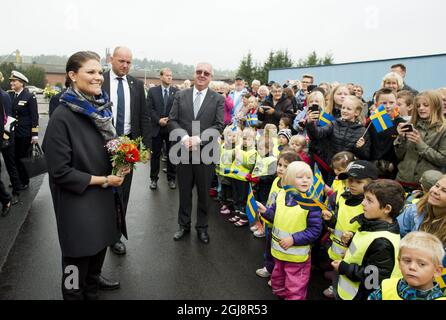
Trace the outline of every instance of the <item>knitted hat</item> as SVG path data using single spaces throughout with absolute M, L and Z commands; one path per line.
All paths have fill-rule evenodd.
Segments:
M 291 137 L 292 137 L 292 133 L 290 129 L 281 129 L 278 134 L 278 136 L 282 136 L 281 135 L 285 137 L 290 141 Z

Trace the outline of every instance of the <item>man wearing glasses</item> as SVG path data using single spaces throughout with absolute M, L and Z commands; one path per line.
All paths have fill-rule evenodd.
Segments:
M 215 164 L 205 164 L 200 154 L 198 164 L 192 156 L 193 152 L 200 152 L 201 148 L 208 143 L 208 139 L 202 136 L 202 132 L 210 133 L 211 129 L 215 131 L 212 135 L 212 143 L 217 143 L 217 138 L 224 128 L 224 97 L 208 88 L 213 76 L 212 66 L 208 63 L 200 63 L 196 66 L 194 80 L 194 87 L 177 92 L 169 116 L 168 125 L 171 141 L 176 136 L 180 136 L 179 143 L 188 155 L 188 159 L 180 161 L 177 167 L 177 180 L 179 191 L 179 208 L 178 217 L 179 229 L 174 236 L 175 242 L 181 239 L 190 232 L 191 224 L 192 196 L 192 190 L 196 185 L 198 194 L 197 207 L 197 220 L 195 226 L 199 240 L 205 244 L 209 244 L 208 225 L 208 213 L 211 200 L 208 192 L 210 188 L 215 170 Z

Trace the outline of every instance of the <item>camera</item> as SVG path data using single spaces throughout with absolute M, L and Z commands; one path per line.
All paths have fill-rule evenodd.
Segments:
M 311 93 L 316 87 L 317 89 L 317 85 L 308 85 L 307 90 L 308 93 Z

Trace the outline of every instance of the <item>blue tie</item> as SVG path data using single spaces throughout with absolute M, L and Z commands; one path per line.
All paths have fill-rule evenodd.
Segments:
M 123 78 L 118 77 L 117 79 L 119 83 L 118 84 L 117 94 L 118 98 L 117 110 L 116 127 L 116 131 L 118 136 L 122 136 L 124 133 L 125 108 L 125 104 L 124 91 L 122 80 L 123 82 Z

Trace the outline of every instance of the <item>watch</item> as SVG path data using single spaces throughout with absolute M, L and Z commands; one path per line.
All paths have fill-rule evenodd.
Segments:
M 100 186 L 103 188 L 108 188 L 109 187 L 108 178 L 109 177 L 105 176 L 105 182 Z

